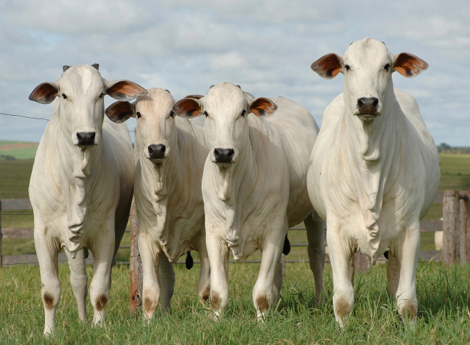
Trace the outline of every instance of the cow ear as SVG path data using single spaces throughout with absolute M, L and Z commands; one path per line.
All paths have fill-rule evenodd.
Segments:
M 337 76 L 342 70 L 342 61 L 341 57 L 336 54 L 333 53 L 325 55 L 313 63 L 312 62 L 311 68 L 314 72 L 318 73 L 322 78 L 327 79 L 331 79 Z
M 44 104 L 48 104 L 52 102 L 54 100 L 58 93 L 58 89 L 56 85 L 55 84 L 46 82 L 39 85 L 35 88 L 29 96 L 29 100 L 38 102 L 39 103 Z
M 134 111 L 135 109 L 134 105 L 129 102 L 125 101 L 119 101 L 110 105 L 105 111 L 105 113 L 110 120 L 116 123 L 122 123 L 126 121 L 134 115 Z
M 147 90 L 139 85 L 133 82 L 125 80 L 114 81 L 110 82 L 106 81 L 107 91 L 106 89 L 107 94 L 116 99 L 120 101 L 129 101 L 138 97 L 143 96 L 147 94 Z
M 193 118 L 200 114 L 201 112 L 201 106 L 198 100 L 199 99 L 191 98 L 183 98 L 174 104 L 172 109 L 174 113 L 175 113 L 179 116 L 189 118 Z
M 428 64 L 420 58 L 412 54 L 404 52 L 397 55 L 395 58 L 393 66 L 394 70 L 395 70 L 402 75 L 408 78 L 411 78 L 416 76 L 428 68 Z
M 194 94 L 192 95 L 188 95 L 183 98 L 191 98 L 199 100 L 200 99 L 204 97 L 203 95 L 198 95 Z
M 263 116 L 267 114 L 271 115 L 272 114 L 277 110 L 277 106 L 274 102 L 267 98 L 261 97 L 260 98 L 254 99 L 250 104 L 250 109 L 252 113 L 259 117 L 259 116 Z

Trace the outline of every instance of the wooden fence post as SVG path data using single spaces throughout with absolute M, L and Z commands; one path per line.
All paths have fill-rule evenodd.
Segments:
M 142 305 L 142 268 L 140 255 L 138 247 L 138 222 L 135 202 L 135 198 L 133 198 L 131 207 L 130 218 L 130 238 L 131 242 L 130 249 L 130 277 L 131 281 L 130 288 L 130 308 L 131 312 L 137 311 Z M 134 138 L 134 155 L 136 164 L 138 160 L 138 149 L 137 142 Z M 137 126 L 135 129 L 135 138 L 137 135 Z
M 467 231 L 468 233 L 467 227 L 469 214 L 467 209 L 469 197 L 465 192 L 462 192 L 459 198 L 459 248 L 460 264 L 465 265 L 469 260 L 468 256 L 467 237 Z
M 444 264 L 448 265 L 452 265 L 456 260 L 458 252 L 456 250 L 457 241 L 456 240 L 458 222 L 459 206 L 459 192 L 447 190 L 444 192 L 443 207 L 443 260 Z

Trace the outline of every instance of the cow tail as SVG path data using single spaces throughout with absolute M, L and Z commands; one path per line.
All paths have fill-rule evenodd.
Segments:
M 193 266 L 194 261 L 189 250 L 187 253 L 185 264 L 187 269 L 190 270 Z
M 283 253 L 284 255 L 288 255 L 290 252 L 291 248 L 289 240 L 287 234 L 286 234 L 284 243 L 283 248 Z

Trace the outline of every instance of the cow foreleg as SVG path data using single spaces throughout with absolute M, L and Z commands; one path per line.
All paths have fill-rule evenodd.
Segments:
M 157 268 L 158 267 L 161 254 L 157 250 L 156 245 L 147 232 L 145 232 L 139 229 L 138 245 L 142 262 L 143 278 L 143 306 L 144 316 L 148 319 L 152 318 L 160 301 L 160 283 Z
M 280 286 L 274 288 L 274 281 L 275 277 L 281 275 L 282 279 L 282 273 L 280 270 L 280 262 L 285 236 L 285 231 L 278 231 L 270 234 L 266 237 L 261 245 L 262 256 L 259 274 L 253 290 L 253 300 L 257 313 L 257 317 L 259 321 L 263 320 L 267 312 L 272 305 L 277 302 L 278 296 L 280 292 Z M 287 229 L 287 225 L 286 223 L 285 229 Z
M 171 305 L 171 299 L 173 295 L 174 291 L 175 279 L 175 274 L 174 270 L 173 265 L 168 259 L 164 253 L 160 254 L 159 267 L 159 275 L 160 281 L 162 302 L 161 309 L 165 312 L 169 312 Z
M 45 314 L 45 323 L 44 334 L 47 335 L 53 333 L 55 329 L 55 317 L 56 309 L 60 299 L 61 290 L 58 275 L 58 254 L 59 248 L 47 238 L 43 235 L 39 235 L 36 228 L 34 234 L 35 246 L 40 268 L 41 281 L 42 285 L 42 292 L 41 290 Z
M 85 259 L 85 253 L 86 249 L 84 248 L 77 253 L 75 260 L 72 256 L 66 249 L 65 252 L 67 256 L 70 269 L 70 281 L 74 295 L 76 299 L 78 307 L 78 311 L 80 320 L 85 322 L 87 320 L 86 311 L 87 282 L 86 266 Z
M 336 322 L 337 321 L 342 329 L 344 327 L 345 319 L 348 316 L 352 309 L 354 301 L 354 290 L 350 275 L 350 267 L 351 259 L 353 255 L 353 251 L 350 247 L 349 243 L 345 243 L 345 239 L 341 238 L 340 234 L 336 228 L 332 226 L 328 226 L 327 236 L 328 242 L 330 260 L 333 273 L 333 283 L 334 287 L 333 304 Z
M 418 309 L 418 303 L 416 293 L 416 271 L 420 242 L 420 226 L 418 221 L 415 225 L 407 229 L 403 237 L 401 247 L 398 251 L 397 257 L 399 262 L 399 280 L 396 294 L 398 310 L 404 322 L 409 321 L 412 326 L 414 326 Z
M 325 229 L 325 224 L 321 218 L 313 212 L 304 221 L 307 230 L 309 262 L 311 270 L 314 276 L 315 283 L 316 305 L 324 302 L 323 285 L 323 273 L 325 261 L 324 235 Z
M 211 270 L 210 279 L 210 286 L 211 288 L 210 293 L 211 305 L 215 315 L 217 318 L 221 316 L 226 309 L 228 302 L 228 255 L 229 253 L 227 244 L 216 237 L 216 235 L 206 234 L 206 242 Z
M 91 249 L 94 258 L 93 277 L 90 286 L 90 296 L 94 311 L 93 324 L 98 325 L 104 321 L 105 317 L 105 308 L 109 300 L 109 294 L 111 278 L 111 265 L 113 260 L 114 246 L 114 230 L 108 230 L 103 236 L 96 238 Z
M 200 273 L 197 288 L 197 292 L 200 297 L 200 300 L 203 305 L 208 301 L 210 294 L 210 266 L 208 254 L 205 241 L 205 236 L 201 235 L 198 242 L 198 250 L 200 257 L 201 265 L 200 269 Z

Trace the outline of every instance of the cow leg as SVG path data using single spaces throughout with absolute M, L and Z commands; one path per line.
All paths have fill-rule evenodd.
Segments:
M 159 264 L 160 254 L 157 250 L 156 245 L 146 231 L 139 229 L 138 246 L 142 262 L 143 280 L 143 302 L 144 316 L 148 319 L 152 318 L 160 301 L 160 283 L 157 268 Z
M 253 300 L 257 313 L 258 320 L 263 320 L 270 306 L 277 300 L 275 294 L 280 292 L 273 289 L 275 276 L 277 270 L 279 273 L 279 264 L 282 252 L 284 240 L 286 234 L 286 230 L 281 230 L 277 231 L 274 231 L 265 239 L 261 245 L 262 256 L 259 274 L 253 290 Z M 287 224 L 284 224 L 283 229 L 287 229 L 288 228 Z
M 93 324 L 98 325 L 105 320 L 105 308 L 109 300 L 109 295 L 111 276 L 111 267 L 113 259 L 114 248 L 115 240 L 113 227 L 110 229 L 103 229 L 104 233 L 96 238 L 91 249 L 94 257 L 94 268 L 93 277 L 90 286 L 90 296 L 94 311 Z
M 419 222 L 417 224 L 407 229 L 402 239 L 398 257 L 399 265 L 399 280 L 396 294 L 398 310 L 404 322 L 408 320 L 412 326 L 414 326 L 416 319 L 418 303 L 416 293 L 416 271 L 420 241 L 420 227 Z
M 87 320 L 86 311 L 87 282 L 86 266 L 85 259 L 85 248 L 78 252 L 74 260 L 70 253 L 66 249 L 65 251 L 68 260 L 70 271 L 70 281 L 75 298 L 77 302 L 78 307 L 78 311 L 80 320 L 84 322 Z
M 45 236 L 37 233 L 40 232 L 35 228 L 34 234 L 35 246 L 40 269 L 42 288 L 42 292 L 41 290 L 45 314 L 45 323 L 44 334 L 48 335 L 54 332 L 55 328 L 55 315 L 57 306 L 60 300 L 61 291 L 59 278 L 58 275 L 58 249 L 50 239 Z
M 353 256 L 353 252 L 349 246 L 349 243 L 344 243 L 344 239 L 340 235 L 336 227 L 328 225 L 327 237 L 328 243 L 330 260 L 333 273 L 333 283 L 334 287 L 333 304 L 336 321 L 339 323 L 341 328 L 344 328 L 344 321 L 351 311 L 354 303 L 354 290 L 350 275 L 351 271 L 350 269 L 351 259 Z
M 159 277 L 161 282 L 160 287 L 161 285 L 161 291 L 162 303 L 161 307 L 162 311 L 167 312 L 170 310 L 171 304 L 170 306 L 172 296 L 174 292 L 175 278 L 175 274 L 174 270 L 173 265 L 168 259 L 164 253 L 160 254 L 159 267 Z
M 206 236 L 206 244 L 210 265 L 211 272 L 210 277 L 210 291 L 211 305 L 216 317 L 221 317 L 228 304 L 228 260 L 229 250 L 228 246 L 214 235 L 208 233 Z
M 197 292 L 201 299 L 201 303 L 204 305 L 208 301 L 210 294 L 210 266 L 208 254 L 205 241 L 205 235 L 201 233 L 198 243 L 198 250 L 200 257 L 201 265 L 200 269 L 200 273 L 197 288 Z
M 394 255 L 393 251 L 389 251 L 389 256 L 387 262 L 387 268 L 388 288 L 389 292 L 392 297 L 396 300 L 396 294 L 398 286 L 399 281 L 400 267 L 399 263 L 397 259 Z
M 283 281 L 282 268 L 281 261 L 279 261 L 277 266 L 275 270 L 275 274 L 273 284 L 273 305 L 275 308 L 278 304 L 280 299 L 280 293 Z
M 316 304 L 317 305 L 324 302 L 323 287 L 323 273 L 325 261 L 324 234 L 325 228 L 325 224 L 321 218 L 313 212 L 304 221 L 307 230 L 308 246 L 308 251 L 310 267 L 314 275 L 315 284 Z

